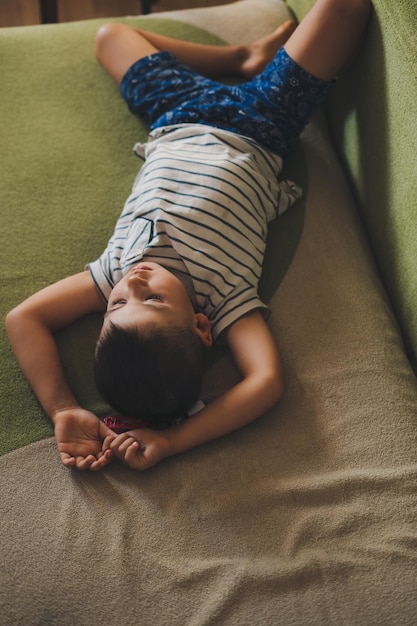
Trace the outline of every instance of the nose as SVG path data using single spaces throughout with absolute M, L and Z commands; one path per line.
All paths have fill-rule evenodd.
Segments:
M 138 288 L 147 287 L 148 285 L 148 280 L 144 273 L 135 272 L 130 275 L 128 279 L 128 287 L 134 291 Z

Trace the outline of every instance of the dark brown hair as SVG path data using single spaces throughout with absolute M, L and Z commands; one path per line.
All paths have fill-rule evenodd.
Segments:
M 198 336 L 192 328 L 173 327 L 167 329 L 153 328 L 142 330 L 133 327 L 123 328 L 111 323 L 109 327 L 100 337 L 96 347 L 94 371 L 97 386 L 104 399 L 117 411 L 126 416 L 141 418 L 156 423 L 167 422 L 185 413 L 197 400 L 201 390 L 203 366 L 203 346 Z

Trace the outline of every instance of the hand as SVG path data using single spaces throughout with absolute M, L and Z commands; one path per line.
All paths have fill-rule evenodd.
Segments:
M 160 432 L 148 429 L 136 429 L 119 435 L 111 441 L 106 440 L 106 445 L 109 445 L 110 449 L 116 457 L 132 469 L 141 470 L 147 469 L 155 465 L 160 461 L 170 455 L 170 444 L 169 439 Z
M 54 416 L 53 420 L 55 424 L 55 434 L 62 463 L 67 467 L 73 466 L 80 470 L 86 470 L 97 471 L 109 463 L 113 455 L 110 449 L 110 442 L 117 436 L 111 430 L 92 413 L 79 407 L 64 409 L 57 412 Z

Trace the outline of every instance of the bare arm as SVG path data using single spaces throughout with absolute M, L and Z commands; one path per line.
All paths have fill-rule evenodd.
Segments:
M 65 465 L 75 465 L 81 469 L 98 469 L 111 455 L 103 455 L 101 440 L 112 433 L 94 415 L 82 409 L 67 383 L 54 337 L 54 333 L 90 312 L 104 310 L 104 305 L 94 285 L 89 272 L 85 271 L 58 282 L 34 294 L 10 312 L 6 319 L 6 327 L 13 350 L 22 369 L 44 409 L 55 425 L 55 431 L 62 460 Z
M 111 447 L 119 457 L 134 469 L 146 469 L 167 456 L 175 455 L 227 434 L 249 423 L 275 405 L 283 394 L 283 379 L 281 363 L 275 342 L 259 311 L 240 319 L 226 331 L 226 339 L 238 368 L 242 375 L 242 380 L 231 389 L 219 397 L 198 413 L 181 424 L 160 433 L 146 430 L 122 434 L 112 442 Z
M 230 390 L 216 399 L 198 414 L 172 430 L 168 435 L 171 441 L 172 451 L 176 454 L 229 433 L 247 424 L 264 413 L 277 403 L 283 392 L 283 377 L 281 364 L 276 344 L 264 320 L 258 311 L 238 320 L 226 332 L 226 340 L 238 368 L 242 376 L 242 380 Z

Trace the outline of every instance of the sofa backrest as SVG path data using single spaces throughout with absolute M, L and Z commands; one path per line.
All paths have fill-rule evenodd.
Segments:
M 417 7 L 415 0 L 374 0 L 374 10 L 365 45 L 359 57 L 352 67 L 342 75 L 329 100 L 327 108 L 330 131 L 350 183 L 367 231 L 381 276 L 402 331 L 410 359 L 415 366 L 417 362 L 417 39 L 416 35 Z M 287 0 L 299 21 L 313 5 L 315 0 Z

